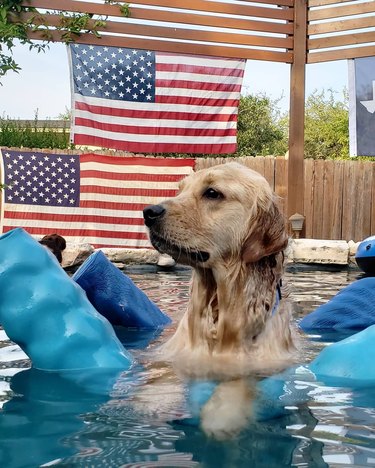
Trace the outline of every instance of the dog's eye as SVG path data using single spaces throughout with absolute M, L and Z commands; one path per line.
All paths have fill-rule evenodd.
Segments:
M 212 188 L 208 188 L 203 194 L 203 197 L 210 199 L 219 199 L 223 198 L 223 194 L 220 192 Z

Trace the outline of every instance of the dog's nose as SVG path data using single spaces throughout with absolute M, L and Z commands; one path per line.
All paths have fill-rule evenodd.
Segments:
M 146 207 L 143 211 L 143 216 L 147 227 L 151 227 L 155 222 L 158 219 L 162 217 L 166 210 L 165 209 L 162 205 L 153 205 Z

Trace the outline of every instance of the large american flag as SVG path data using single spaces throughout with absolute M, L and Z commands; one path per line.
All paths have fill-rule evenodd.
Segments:
M 134 157 L 119 157 L 90 154 L 73 155 L 35 152 L 11 151 L 4 149 L 0 153 L 2 181 L 6 186 L 2 198 L 3 203 L 1 225 L 3 233 L 20 226 L 33 235 L 40 236 L 57 232 L 69 242 L 80 243 L 88 243 L 96 247 L 120 247 L 127 248 L 150 247 L 143 221 L 142 211 L 145 206 L 157 203 L 164 199 L 175 195 L 180 179 L 192 172 L 195 160 L 190 159 Z
M 141 50 L 75 44 L 69 46 L 73 101 L 72 139 L 75 144 L 111 148 L 134 152 L 157 153 L 168 152 L 191 153 L 233 153 L 236 149 L 237 114 L 245 62 L 240 60 L 199 56 L 179 55 Z

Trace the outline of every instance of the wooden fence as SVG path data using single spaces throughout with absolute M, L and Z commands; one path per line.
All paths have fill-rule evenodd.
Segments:
M 304 193 L 299 194 L 304 199 L 305 219 L 303 237 L 316 239 L 353 240 L 357 242 L 375 233 L 375 162 L 369 161 L 342 161 L 305 159 L 304 166 Z M 280 199 L 280 206 L 287 217 L 288 195 L 287 191 L 288 169 L 288 161 L 282 157 L 249 157 L 247 158 L 237 158 L 240 162 L 264 175 Z M 229 162 L 233 158 L 197 159 L 197 170 L 224 162 Z

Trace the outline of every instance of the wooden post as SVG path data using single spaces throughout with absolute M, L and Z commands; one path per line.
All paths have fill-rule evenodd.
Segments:
M 288 186 L 288 218 L 295 213 L 304 214 L 304 125 L 305 103 L 305 78 L 307 35 L 307 0 L 295 0 L 294 21 L 294 58 L 291 66 L 290 89 L 290 111 L 289 134 Z

